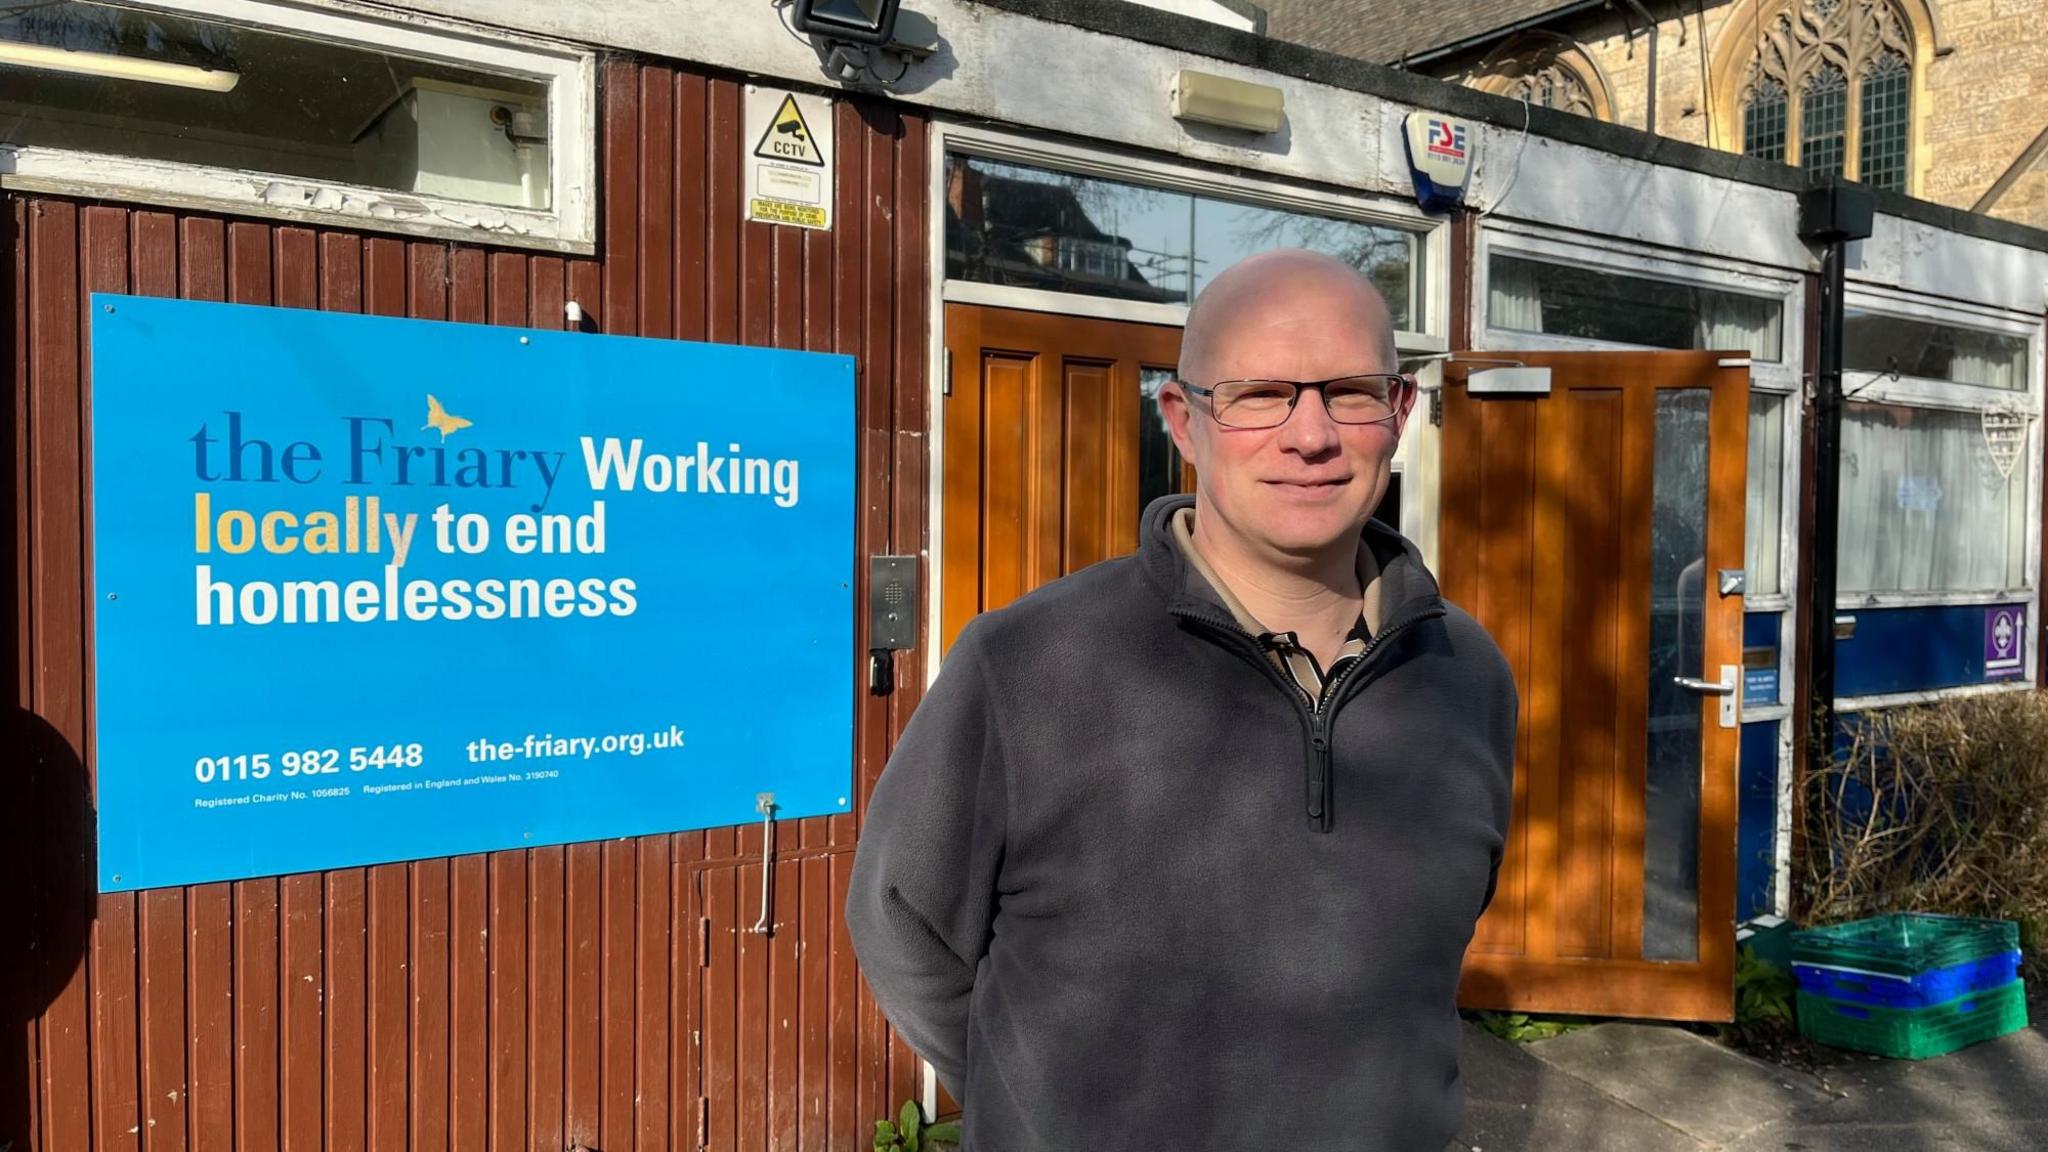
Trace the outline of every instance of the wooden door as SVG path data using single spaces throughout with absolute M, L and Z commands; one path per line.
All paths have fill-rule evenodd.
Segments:
M 1738 729 L 1706 682 L 1739 681 L 1742 596 L 1722 595 L 1717 574 L 1742 569 L 1748 361 L 1706 353 L 1485 353 L 1552 369 L 1551 392 L 1543 397 L 1475 397 L 1463 385 L 1483 364 L 1450 364 L 1445 388 L 1441 536 L 1445 595 L 1474 613 L 1501 645 L 1515 671 L 1522 704 L 1512 828 L 1494 899 L 1468 953 L 1460 1001 L 1470 1007 L 1671 1019 L 1728 1020 L 1732 1012 Z
M 1003 606 L 1042 583 L 1136 548 L 1141 489 L 1176 491 L 1184 474 L 1160 428 L 1140 425 L 1158 418 L 1151 398 L 1178 363 L 1179 328 L 951 304 L 944 315 L 950 391 L 945 399 L 942 547 L 942 642 L 947 646 L 974 615 Z

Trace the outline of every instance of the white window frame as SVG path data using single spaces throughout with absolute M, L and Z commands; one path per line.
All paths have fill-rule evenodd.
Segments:
M 1490 223 L 1482 229 L 1473 274 L 1472 336 L 1475 348 L 1581 351 L 1632 349 L 1671 351 L 1661 348 L 1492 327 L 1488 315 L 1491 258 L 1498 253 L 1547 263 L 1589 267 L 1626 275 L 1753 296 L 1776 297 L 1781 301 L 1781 344 L 1779 360 L 1752 359 L 1752 384 L 1774 392 L 1797 392 L 1804 354 L 1803 287 L 1799 274 L 1695 254 L 1682 254 L 1610 238 L 1593 239 L 1535 225 Z
M 1410 275 L 1421 278 L 1411 302 L 1423 315 L 1421 329 L 1396 331 L 1397 348 L 1406 354 L 1448 351 L 1451 283 L 1450 221 L 1425 215 L 1411 202 L 1364 193 L 1342 192 L 1233 175 L 1167 159 L 1114 151 L 938 117 L 933 120 L 929 136 L 927 257 L 929 273 L 927 367 L 930 452 L 927 484 L 928 562 L 936 567 L 943 556 L 943 486 L 945 470 L 944 404 L 947 385 L 944 306 L 959 303 L 1184 327 L 1188 307 L 947 279 L 945 246 L 946 156 L 955 153 L 1281 209 L 1397 227 L 1417 233 L 1421 248 Z M 926 682 L 937 679 L 941 661 L 942 584 L 934 566 L 924 631 Z M 1434 500 L 1403 481 L 1403 533 L 1415 539 L 1415 526 L 1408 521 Z M 1406 471 L 1418 436 L 1407 436 L 1393 467 Z
M 408 14 L 401 23 L 370 8 L 321 0 L 302 6 L 263 0 L 121 0 L 121 5 L 508 74 L 548 85 L 550 209 L 527 209 L 356 185 L 324 183 L 300 177 L 46 147 L 0 145 L 0 187 L 262 217 L 302 223 L 584 254 L 596 251 L 596 58 L 592 52 L 528 37 L 483 30 Z
M 2041 319 L 2001 310 L 1915 295 L 1887 287 L 1851 282 L 1845 294 L 1845 308 L 1945 326 L 2021 337 L 2027 341 L 2027 383 L 2021 390 L 1902 375 L 1897 381 L 1862 370 L 1844 372 L 1844 388 L 1848 401 L 1976 413 L 1988 403 L 2006 401 L 2032 416 L 2022 457 L 2026 469 L 2012 476 L 2027 502 L 2026 529 L 2020 543 L 2023 553 L 2022 585 L 2013 588 L 1973 591 L 1845 592 L 1837 598 L 1837 611 L 1906 607 L 1983 605 L 2024 601 L 2039 611 L 2041 525 L 2043 356 Z M 2025 683 L 2032 683 L 2035 675 L 2035 629 L 2029 629 Z M 1954 694 L 1955 689 L 1944 689 L 1934 695 Z
M 2027 384 L 2022 390 L 1907 376 L 1895 380 L 1863 370 L 1844 373 L 1844 388 L 1852 401 L 1974 413 L 1990 402 L 2004 400 L 2033 416 L 2022 457 L 2027 467 L 2010 481 L 2022 485 L 2027 506 L 2023 548 L 2023 586 L 2009 589 L 1967 592 L 1938 591 L 1842 593 L 1837 599 L 1837 614 L 1891 608 L 2026 603 L 2032 620 L 2039 621 L 2043 605 L 2041 592 L 2043 396 L 2044 392 L 2043 329 L 2040 317 L 1962 302 L 1919 295 L 1880 285 L 1851 281 L 1844 296 L 1846 308 L 1939 325 L 2023 337 L 2027 342 Z M 1841 698 L 1835 703 L 1838 713 L 1859 712 L 1965 696 L 2032 690 L 2038 677 L 2039 627 L 2026 629 L 2024 674 L 2009 680 L 1900 693 Z
M 942 285 L 941 301 L 1177 326 L 1185 324 L 1187 306 L 946 279 L 943 225 L 945 159 L 953 153 L 1280 210 L 1397 228 L 1417 235 L 1419 253 L 1411 268 L 1411 306 L 1421 310 L 1422 327 L 1396 331 L 1397 348 L 1405 352 L 1440 352 L 1448 349 L 1449 223 L 1426 215 L 1412 204 L 1381 197 L 1317 189 L 1211 171 L 1194 166 L 953 122 L 935 122 L 932 137 L 932 190 L 935 220 L 934 279 Z
M 1844 389 L 1855 400 L 1872 400 L 1906 406 L 1977 410 L 1985 403 L 2004 399 L 2037 416 L 2041 411 L 2041 318 L 1996 309 L 1913 295 L 1900 290 L 1850 282 L 1845 293 L 1845 309 L 1947 327 L 2020 338 L 2027 341 L 2027 374 L 2024 388 L 2008 389 L 1941 379 L 1902 375 L 1897 381 L 1861 369 L 1844 371 Z
M 1562 230 L 1521 223 L 1511 225 L 1490 223 L 1481 231 L 1473 272 L 1472 344 L 1478 349 L 1609 351 L 1643 346 L 1497 328 L 1487 322 L 1491 259 L 1495 253 L 1758 296 L 1775 296 L 1782 302 L 1780 360 L 1751 359 L 1751 391 L 1790 397 L 1779 415 L 1783 425 L 1778 514 L 1778 593 L 1744 596 L 1744 613 L 1777 613 L 1780 617 L 1779 704 L 1741 707 L 1742 723 L 1781 720 L 1790 716 L 1795 673 L 1794 646 L 1799 609 L 1789 591 L 1797 586 L 1799 484 L 1801 456 L 1802 374 L 1805 354 L 1804 285 L 1800 273 L 1666 250 L 1607 238 L 1594 240 Z
M 1494 328 L 1488 322 L 1491 257 L 1495 252 L 1549 262 L 1593 267 L 1618 273 L 1782 299 L 1780 359 L 1773 361 L 1751 358 L 1751 392 L 1788 397 L 1779 415 L 1783 425 L 1778 513 L 1778 594 L 1744 596 L 1743 613 L 1774 614 L 1779 618 L 1778 703 L 1752 706 L 1744 700 L 1739 707 L 1739 724 L 1775 723 L 1777 727 L 1777 811 L 1774 823 L 1772 904 L 1780 916 L 1788 913 L 1791 871 L 1793 756 L 1804 729 L 1793 718 L 1797 684 L 1796 638 L 1802 609 L 1789 591 L 1797 587 L 1806 310 L 1804 277 L 1800 272 L 1666 249 L 1606 237 L 1594 238 L 1537 223 L 1489 223 L 1482 228 L 1474 257 L 1471 322 L 1473 347 L 1483 349 L 1606 351 L 1643 346 Z

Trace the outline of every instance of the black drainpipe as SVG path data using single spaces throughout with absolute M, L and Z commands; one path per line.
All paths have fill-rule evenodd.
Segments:
M 1817 182 L 1799 196 L 1799 238 L 1818 249 L 1821 261 L 1817 362 L 1814 395 L 1814 483 L 1810 585 L 1807 606 L 1811 642 L 1806 673 L 1811 702 L 1805 761 L 1808 775 L 1834 760 L 1836 656 L 1834 627 L 1838 579 L 1840 447 L 1843 402 L 1842 375 L 1846 245 L 1871 236 L 1875 197 L 1869 188 L 1832 175 Z

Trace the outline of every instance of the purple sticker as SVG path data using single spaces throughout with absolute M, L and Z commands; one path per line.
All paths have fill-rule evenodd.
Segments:
M 2026 610 L 2024 605 L 2004 605 L 1988 608 L 1986 616 L 1984 671 L 1986 679 L 2018 676 L 2024 674 L 2025 656 L 2025 630 Z

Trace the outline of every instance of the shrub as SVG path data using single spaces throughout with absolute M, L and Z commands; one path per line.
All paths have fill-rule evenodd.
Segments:
M 1807 840 L 1800 867 L 1810 923 L 1823 924 L 1897 911 L 1916 911 L 2017 920 L 2030 949 L 2048 926 L 2048 693 L 2017 692 L 1957 698 L 1852 717 L 1845 755 L 1809 774 L 1804 823 Z M 2048 974 L 2048 967 L 2029 950 L 2030 977 Z

